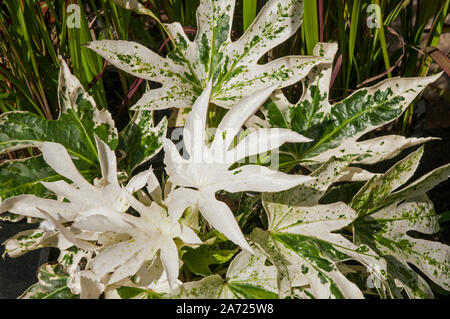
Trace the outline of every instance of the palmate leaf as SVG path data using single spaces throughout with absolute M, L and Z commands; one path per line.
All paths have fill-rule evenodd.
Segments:
M 27 112 L 8 112 L 0 115 L 0 154 L 29 147 L 38 146 L 43 142 L 54 142 L 62 144 L 73 158 L 78 168 L 90 178 L 98 172 L 100 168 L 94 137 L 94 133 L 112 148 L 116 147 L 118 143 L 118 135 L 110 114 L 106 109 L 98 110 L 92 97 L 88 95 L 77 78 L 71 74 L 65 62 L 61 60 L 61 69 L 59 77 L 58 93 L 60 112 L 58 119 L 53 121 L 46 120 Z M 3 200 L 9 197 L 26 193 L 31 193 L 42 196 L 47 194 L 39 183 L 43 181 L 53 181 L 62 178 L 46 165 L 42 158 L 38 156 L 30 159 L 6 162 L 1 165 L 0 195 Z
M 412 237 L 411 230 L 427 234 L 433 234 L 440 230 L 432 202 L 424 195 L 406 201 L 402 203 L 397 202 L 370 215 L 366 216 L 355 223 L 355 237 L 358 243 L 363 243 L 371 247 L 386 259 L 388 266 L 388 277 L 391 288 L 391 297 L 404 297 L 401 293 L 402 287 L 406 292 L 409 298 L 433 298 L 433 294 L 427 282 L 410 265 L 414 265 L 427 277 L 448 291 L 450 290 L 450 247 L 438 242 Z
M 301 288 L 309 292 L 310 296 L 317 298 L 363 298 L 363 294 L 356 285 L 347 279 L 340 271 L 338 264 L 350 260 L 356 260 L 366 266 L 368 272 L 376 269 L 380 272 L 373 274 L 382 280 L 386 270 L 384 261 L 366 245 L 355 245 L 342 235 L 333 233 L 351 223 L 357 214 L 343 203 L 328 205 L 321 205 L 310 207 L 294 207 L 286 206 L 284 210 L 289 210 L 289 217 L 277 228 L 266 231 L 256 228 L 251 235 L 251 239 L 259 245 L 270 256 L 278 271 L 279 293 L 281 297 L 292 296 L 294 288 Z
M 231 107 L 239 100 L 260 89 L 272 86 L 280 88 L 288 86 L 297 82 L 307 75 L 312 67 L 322 62 L 323 58 L 315 56 L 290 56 L 275 60 L 263 65 L 257 63 L 264 54 L 293 35 L 302 23 L 303 7 L 303 0 L 269 0 L 253 23 L 239 40 L 232 42 L 230 37 L 235 4 L 235 0 L 201 0 L 197 12 L 198 30 L 195 38 L 192 42 L 184 32 L 182 26 L 178 23 L 168 24 L 167 28 L 175 48 L 165 59 L 142 45 L 133 42 L 105 40 L 91 42 L 87 46 L 102 56 L 112 64 L 124 71 L 141 78 L 161 83 L 163 88 L 148 91 L 132 108 L 136 110 L 149 109 L 163 109 L 171 107 L 184 108 L 190 106 L 212 80 L 213 86 L 211 102 L 223 107 Z
M 167 202 L 169 215 L 176 220 L 182 216 L 186 208 L 193 205 L 197 205 L 201 214 L 210 225 L 222 233 L 230 240 L 244 249 L 251 251 L 231 210 L 224 202 L 217 200 L 214 194 L 218 191 L 237 192 L 249 191 L 260 192 L 273 192 L 285 190 L 314 179 L 310 177 L 297 174 L 287 174 L 258 165 L 244 165 L 230 169 L 235 164 L 242 159 L 272 150 L 287 142 L 295 142 L 299 143 L 310 140 L 294 132 L 281 129 L 255 130 L 230 149 L 232 143 L 245 121 L 258 110 L 261 105 L 272 93 L 272 88 L 259 90 L 236 104 L 219 123 L 218 130 L 210 143 L 206 143 L 206 126 L 209 102 L 212 88 L 210 84 L 197 100 L 187 118 L 183 133 L 183 140 L 189 159 L 184 159 L 180 154 L 175 144 L 170 139 L 164 139 L 163 144 L 165 154 L 164 163 L 171 182 L 175 185 L 180 187 L 169 194 Z
M 423 154 L 423 147 L 399 162 L 383 175 L 375 177 L 368 181 L 354 197 L 351 204 L 360 216 L 353 224 L 356 242 L 368 245 L 388 261 L 388 275 L 392 297 L 401 297 L 400 288 L 404 288 L 408 296 L 414 298 L 428 298 L 433 296 L 431 289 L 426 282 L 409 264 L 414 265 L 430 279 L 445 289 L 450 291 L 450 247 L 440 243 L 413 237 L 412 231 L 424 234 L 435 234 L 439 229 L 438 219 L 433 206 L 424 193 L 450 176 L 450 165 L 443 166 L 436 169 L 406 186 L 402 187 L 413 175 Z
M 291 146 L 285 150 L 298 162 L 307 161 L 325 162 L 333 156 L 339 157 L 352 154 L 360 156 L 354 161 L 363 164 L 370 164 L 394 157 L 403 149 L 426 142 L 433 138 L 405 138 L 401 136 L 389 135 L 362 141 L 358 141 L 362 136 L 371 131 L 398 118 L 408 106 L 423 90 L 430 83 L 434 82 L 441 74 L 428 77 L 416 78 L 394 78 L 383 81 L 372 87 L 360 89 L 336 104 L 331 105 L 329 101 L 329 86 L 331 78 L 332 64 L 337 48 L 337 44 L 318 43 L 313 53 L 327 58 L 328 63 L 315 67 L 303 81 L 304 87 L 304 93 L 298 103 L 294 104 L 289 103 L 280 90 L 272 99 L 265 104 L 264 111 L 270 126 L 289 128 L 315 141 L 299 146 Z
M 250 236 L 251 240 L 260 246 L 269 257 L 278 270 L 278 284 L 280 297 L 294 296 L 294 288 L 299 288 L 307 292 L 307 296 L 317 298 L 362 298 L 363 294 L 356 285 L 347 279 L 339 270 L 338 264 L 351 259 L 355 260 L 366 266 L 369 272 L 377 271 L 374 275 L 382 280 L 386 269 L 385 261 L 366 245 L 357 246 L 337 231 L 352 223 L 357 216 L 355 211 L 343 203 L 336 203 L 328 205 L 319 205 L 318 202 L 331 184 L 339 180 L 352 157 L 345 160 L 330 160 L 312 174 L 317 180 L 281 193 L 268 193 L 263 195 L 263 204 L 268 215 L 269 227 L 267 232 L 256 228 Z
M 71 292 L 70 288 L 68 286 L 69 276 L 59 264 L 45 264 L 40 267 L 38 274 L 38 282 L 27 289 L 19 298 L 22 299 L 75 299 L 79 297 Z
M 168 296 L 169 298 L 196 299 L 214 298 L 225 299 L 278 299 L 277 290 L 276 268 L 272 265 L 266 265 L 267 258 L 260 249 L 254 247 L 255 254 L 253 255 L 246 251 L 242 251 L 231 263 L 226 274 L 226 279 L 223 279 L 220 275 L 216 274 L 206 277 L 202 280 L 185 283 Z

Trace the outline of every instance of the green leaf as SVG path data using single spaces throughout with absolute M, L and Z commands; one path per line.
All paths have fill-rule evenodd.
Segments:
M 319 41 L 319 35 L 318 14 L 317 1 L 305 1 L 304 4 L 305 17 L 304 18 L 304 24 L 302 28 L 306 42 L 307 51 L 309 55 L 313 54 L 314 47 Z
M 242 37 L 236 41 L 231 41 L 231 31 L 235 0 L 201 0 L 197 12 L 198 33 L 192 42 L 185 33 L 180 23 L 168 24 L 167 28 L 175 48 L 165 59 L 154 52 L 137 43 L 124 41 L 91 41 L 87 46 L 105 58 L 112 64 L 126 72 L 138 77 L 161 83 L 163 88 L 148 91 L 134 106 L 133 110 L 152 109 L 164 109 L 170 107 L 185 108 L 190 106 L 207 86 L 210 81 L 214 84 L 211 102 L 223 107 L 230 107 L 256 90 L 272 86 L 280 88 L 296 83 L 306 75 L 312 67 L 324 60 L 320 57 L 304 56 L 289 56 L 263 64 L 257 63 L 263 55 L 293 35 L 302 23 L 303 11 L 303 0 L 269 0 Z
M 315 47 L 314 54 L 320 56 L 324 56 L 328 62 L 315 67 L 303 81 L 305 87 L 304 94 L 298 103 L 294 104 L 289 103 L 280 90 L 270 101 L 266 103 L 264 112 L 270 125 L 290 128 L 295 131 L 314 140 L 299 147 L 289 146 L 285 148 L 298 162 L 305 161 L 325 162 L 332 156 L 339 157 L 352 154 L 357 155 L 355 162 L 365 164 L 370 164 L 394 157 L 403 149 L 429 141 L 431 138 L 406 138 L 394 135 L 390 135 L 362 141 L 357 141 L 364 135 L 398 118 L 409 105 L 423 90 L 430 83 L 434 82 L 441 74 L 433 76 L 420 78 L 394 78 L 383 81 L 376 85 L 368 88 L 362 88 L 334 105 L 329 104 L 329 86 L 331 79 L 332 62 L 338 47 L 334 44 L 320 43 Z
M 78 295 L 73 294 L 68 286 L 69 276 L 62 268 L 59 264 L 49 265 L 51 264 L 44 264 L 39 268 L 38 277 L 38 282 L 27 289 L 19 298 L 22 299 L 77 299 Z
M 161 299 L 162 295 L 151 290 L 149 290 L 133 287 L 125 287 L 123 286 L 116 289 L 117 292 L 121 299 Z
M 211 275 L 210 265 L 217 265 L 225 263 L 231 259 L 235 254 L 239 250 L 215 250 L 206 245 L 203 245 L 198 248 L 193 249 L 189 247 L 184 254 L 182 259 L 190 271 L 198 275 L 206 276 Z
M 253 21 L 255 19 L 257 11 L 257 0 L 243 0 L 243 5 L 242 3 L 243 9 L 243 27 L 244 31 L 246 31 Z
M 449 221 L 450 221 L 450 211 L 445 211 L 447 212 L 441 213 L 439 215 L 439 224 L 441 225 Z
M 119 135 L 120 139 L 119 148 L 125 155 L 125 158 L 120 163 L 128 174 L 130 176 L 136 167 L 147 161 L 159 152 L 162 147 L 162 138 L 166 136 L 167 130 L 167 119 L 165 118 L 155 127 L 153 123 L 152 111 L 137 111 L 132 120 Z

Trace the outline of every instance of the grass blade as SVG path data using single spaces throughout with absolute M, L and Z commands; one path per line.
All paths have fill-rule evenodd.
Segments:
M 257 13 L 257 0 L 243 0 L 243 31 L 245 32 L 251 24 L 255 18 Z
M 319 39 L 318 11 L 317 4 L 317 0 L 304 0 L 304 12 L 302 30 L 304 32 L 304 36 L 306 43 L 307 51 L 308 55 L 312 55 L 313 53 L 314 46 L 318 43 Z

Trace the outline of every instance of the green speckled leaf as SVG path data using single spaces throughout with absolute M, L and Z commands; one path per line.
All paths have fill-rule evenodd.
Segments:
M 365 184 L 353 198 L 350 206 L 355 209 L 359 215 L 370 214 L 397 201 L 405 200 L 423 194 L 445 180 L 450 176 L 450 164 L 438 168 L 432 171 L 404 187 L 400 188 L 403 185 L 413 176 L 418 166 L 423 153 L 423 146 L 416 151 L 397 163 L 384 174 L 379 176 L 375 176 Z
M 5 247 L 4 255 L 8 254 L 8 256 L 13 258 L 18 257 L 32 250 L 38 249 L 44 247 L 43 242 L 53 234 L 49 234 L 40 229 L 33 229 L 20 232 L 13 236 L 3 243 Z
M 437 242 L 413 237 L 410 231 L 426 234 L 435 234 L 439 229 L 439 224 L 432 204 L 425 195 L 428 190 L 447 179 L 450 174 L 450 165 L 443 166 L 436 169 L 406 186 L 402 186 L 414 175 L 423 154 L 423 146 L 396 164 L 384 174 L 373 178 L 366 183 L 353 198 L 350 205 L 360 215 L 353 223 L 356 242 L 368 245 L 380 255 L 384 257 L 388 263 L 388 277 L 391 288 L 389 293 L 394 297 L 402 297 L 400 292 L 403 287 L 410 298 L 429 298 L 433 296 L 431 290 L 426 282 L 409 264 L 416 266 L 429 278 L 445 289 L 450 290 L 449 272 L 450 268 L 450 247 Z
M 22 299 L 76 299 L 79 297 L 73 294 L 67 284 L 68 284 L 69 277 L 67 273 L 66 274 L 59 264 L 49 265 L 51 264 L 45 264 L 40 267 L 38 275 L 39 282 L 35 284 L 28 288 L 19 298 Z
M 166 136 L 167 130 L 167 119 L 165 118 L 155 127 L 153 123 L 152 111 L 137 111 L 132 120 L 120 134 L 120 141 L 118 149 L 125 154 L 125 158 L 120 161 L 119 165 L 128 173 L 129 177 L 136 167 L 142 164 L 150 159 L 159 152 L 162 147 L 162 138 Z
M 223 107 L 230 107 L 244 97 L 259 89 L 271 86 L 282 88 L 297 82 L 307 75 L 311 68 L 323 61 L 323 57 L 313 56 L 288 56 L 262 65 L 257 62 L 266 53 L 293 35 L 302 23 L 303 9 L 303 0 L 269 0 L 253 23 L 239 40 L 232 42 L 230 37 L 236 0 L 201 0 L 197 11 L 198 32 L 193 42 L 187 37 L 180 23 L 168 24 L 167 28 L 172 38 L 175 49 L 164 58 L 141 45 L 133 42 L 104 40 L 91 42 L 87 46 L 124 71 L 141 78 L 161 83 L 163 88 L 148 91 L 134 106 L 134 110 L 149 109 L 163 109 L 171 107 L 184 108 L 192 106 L 193 101 L 200 95 L 210 81 L 214 82 L 211 102 Z
M 389 204 L 386 200 L 393 191 L 408 181 L 414 174 L 419 164 L 421 158 L 423 154 L 424 148 L 422 147 L 397 163 L 384 174 L 380 176 L 374 177 L 364 185 L 352 200 L 351 207 L 355 209 L 360 214 L 367 214 Z
M 11 258 L 19 257 L 31 251 L 46 247 L 58 247 L 62 252 L 59 258 L 64 262 L 60 262 L 60 264 L 68 273 L 73 274 L 73 268 L 75 267 L 69 268 L 74 265 L 68 263 L 69 260 L 73 261 L 81 258 L 74 258 L 73 247 L 71 249 L 65 250 L 68 243 L 61 235 L 61 234 L 51 229 L 49 229 L 44 226 L 34 229 L 27 230 L 20 232 L 6 240 L 3 244 L 5 249 L 3 257 L 7 255 Z M 82 252 L 86 255 L 86 251 L 79 251 Z M 71 258 L 67 258 L 69 253 Z M 28 222 L 34 223 L 29 220 Z
M 328 205 L 320 205 L 309 207 L 277 207 L 286 216 L 275 229 L 270 227 L 268 231 L 256 230 L 251 234 L 251 239 L 261 246 L 266 253 L 270 256 L 273 263 L 277 266 L 280 292 L 281 296 L 291 296 L 291 288 L 299 287 L 306 287 L 315 298 L 363 298 L 362 292 L 339 271 L 338 264 L 351 259 L 359 261 L 371 271 L 377 267 L 382 271 L 386 269 L 385 262 L 366 245 L 357 246 L 343 236 L 333 232 L 351 223 L 357 214 L 343 203 Z M 289 210 L 288 215 L 282 210 Z M 380 271 L 377 276 L 383 276 Z
M 421 177 L 415 181 L 411 183 L 406 187 L 399 190 L 391 194 L 389 201 L 398 201 L 408 199 L 413 197 L 418 196 L 430 190 L 437 185 L 446 180 L 450 177 L 450 164 L 448 164 L 437 168 Z
M 184 283 L 172 293 L 169 297 L 173 298 L 202 299 L 206 298 L 233 299 L 278 299 L 277 289 L 276 268 L 272 265 L 265 265 L 267 258 L 258 247 L 253 247 L 255 251 L 255 256 L 248 252 L 244 251 L 236 256 L 229 266 L 225 281 L 220 275 L 214 274 L 197 281 Z
M 424 195 L 423 195 L 401 203 L 397 202 L 371 215 L 367 215 L 355 222 L 355 237 L 358 243 L 363 243 L 371 247 L 386 259 L 388 263 L 388 277 L 393 297 L 401 297 L 400 291 L 404 288 L 409 298 L 432 298 L 433 294 L 427 283 L 409 264 L 414 265 L 435 283 L 448 291 L 450 290 L 450 246 L 445 245 L 438 242 L 413 237 L 409 232 L 414 231 L 426 234 L 434 234 L 440 229 L 432 202 Z
M 291 207 L 298 206 L 304 207 L 317 205 L 328 189 L 333 183 L 337 182 L 344 172 L 344 169 L 350 164 L 352 157 L 350 156 L 338 159 L 332 158 L 328 161 L 312 172 L 310 176 L 317 178 L 314 180 L 303 184 L 286 191 L 274 193 L 264 193 L 262 196 L 265 209 L 268 216 L 269 224 L 272 228 L 276 228 L 279 223 L 285 216 L 285 212 L 284 207 L 291 206 Z
M 291 296 L 296 297 L 295 289 L 301 289 L 303 297 L 326 298 L 363 298 L 362 292 L 340 272 L 338 265 L 347 260 L 356 260 L 366 267 L 367 271 L 383 281 L 386 268 L 385 261 L 366 245 L 356 245 L 344 236 L 336 232 L 352 223 L 357 217 L 356 212 L 344 203 L 340 202 L 327 205 L 319 205 L 319 201 L 333 184 L 341 178 L 353 157 L 349 156 L 338 159 L 333 158 L 310 174 L 317 179 L 285 192 L 263 194 L 263 205 L 267 213 L 269 225 L 267 231 L 255 230 L 250 237 L 254 242 L 258 244 L 271 259 L 278 271 L 278 279 L 279 293 L 281 297 Z
M 298 161 L 310 161 L 325 162 L 332 156 L 338 157 L 352 154 L 359 156 L 354 161 L 358 163 L 370 164 L 394 157 L 403 149 L 429 141 L 432 138 L 406 138 L 394 135 L 383 136 L 378 138 L 364 141 L 357 141 L 365 134 L 377 128 L 398 118 L 408 106 L 423 90 L 430 83 L 434 82 L 442 74 L 420 78 L 394 78 L 383 81 L 372 87 L 360 89 L 341 101 L 331 105 L 329 101 L 329 85 L 331 78 L 332 62 L 337 49 L 337 44 L 318 43 L 313 54 L 326 56 L 328 62 L 314 68 L 304 80 L 304 94 L 298 103 L 292 104 L 288 102 L 281 91 L 274 95 L 272 99 L 265 104 L 264 109 L 267 120 L 271 126 L 287 127 L 315 141 L 298 146 L 288 146 L 284 148 Z

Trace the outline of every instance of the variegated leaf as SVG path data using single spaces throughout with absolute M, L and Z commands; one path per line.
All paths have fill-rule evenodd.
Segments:
M 355 238 L 358 243 L 363 243 L 371 247 L 386 259 L 388 263 L 388 277 L 391 287 L 391 293 L 393 297 L 406 297 L 400 293 L 403 287 L 409 298 L 432 298 L 433 294 L 425 279 L 412 268 L 410 264 L 415 266 L 430 279 L 445 289 L 450 291 L 450 247 L 435 241 L 425 240 L 412 235 L 411 231 L 427 234 L 435 234 L 439 229 L 439 224 L 432 203 L 426 196 L 424 195 L 402 202 L 396 202 L 370 215 L 366 215 L 354 223 Z
M 256 90 L 272 86 L 282 88 L 297 82 L 307 75 L 311 68 L 323 61 L 323 58 L 315 56 L 290 56 L 275 60 L 263 65 L 257 63 L 264 54 L 293 35 L 302 23 L 303 7 L 303 0 L 269 0 L 253 23 L 239 40 L 231 42 L 231 27 L 233 23 L 233 14 L 235 7 L 235 0 L 201 0 L 197 12 L 198 31 L 194 41 L 190 40 L 179 23 L 168 24 L 167 28 L 175 48 L 165 59 L 141 45 L 133 42 L 104 40 L 91 42 L 87 46 L 104 57 L 112 64 L 126 72 L 141 78 L 161 83 L 163 87 L 147 92 L 134 106 L 134 110 L 151 109 L 163 109 L 171 107 L 184 108 L 189 107 L 206 87 L 209 82 L 213 81 L 212 102 L 223 107 L 230 107 Z M 129 6 L 142 13 L 134 0 Z
M 268 218 L 270 228 L 276 228 L 279 223 L 285 218 L 285 214 L 283 214 L 288 212 L 283 210 L 284 207 L 291 207 L 300 206 L 305 207 L 318 205 L 320 200 L 324 195 L 330 186 L 341 178 L 345 172 L 345 170 L 351 161 L 352 157 L 346 157 L 338 159 L 333 158 L 326 162 L 313 172 L 309 175 L 316 178 L 314 180 L 282 192 L 264 193 L 263 196 L 263 202 Z
M 280 90 L 264 107 L 266 117 L 271 126 L 289 128 L 315 141 L 297 147 L 285 147 L 286 151 L 291 153 L 293 158 L 297 161 L 306 161 L 326 162 L 330 157 L 354 154 L 358 156 L 354 161 L 365 164 L 370 164 L 394 157 L 405 148 L 427 142 L 431 138 L 406 138 L 394 135 L 384 136 L 370 140 L 358 141 L 365 134 L 377 128 L 398 118 L 408 106 L 424 89 L 429 84 L 435 81 L 441 74 L 420 78 L 394 78 L 383 81 L 376 85 L 368 88 L 362 88 L 339 102 L 331 105 L 329 101 L 329 85 L 331 78 L 332 61 L 337 50 L 337 44 L 318 43 L 313 54 L 326 56 L 328 62 L 314 68 L 303 81 L 304 87 L 304 94 L 298 103 L 294 104 L 289 103 Z
M 338 182 L 356 182 L 367 181 L 375 176 L 379 175 L 380 174 L 375 174 L 358 167 L 347 167 L 344 171 L 342 176 L 339 178 Z
M 363 298 L 362 292 L 339 271 L 337 265 L 347 260 L 354 259 L 365 265 L 370 272 L 377 268 L 379 273 L 373 274 L 382 280 L 386 267 L 384 261 L 365 245 L 358 247 L 343 236 L 334 232 L 348 225 L 357 217 L 356 212 L 342 202 L 329 205 L 319 205 L 319 201 L 333 183 L 339 181 L 346 172 L 346 168 L 352 160 L 350 156 L 339 159 L 332 159 L 324 164 L 310 175 L 317 179 L 284 192 L 263 194 L 263 204 L 268 216 L 269 231 L 255 230 L 250 238 L 261 247 L 271 258 L 278 271 L 278 279 L 279 293 L 281 297 L 289 296 L 296 297 L 295 289 L 302 289 L 302 297 L 329 298 Z
M 0 165 L 0 198 L 5 199 L 23 194 L 34 194 L 41 197 L 49 197 L 54 196 L 53 192 L 44 187 L 41 182 L 54 182 L 63 178 L 60 174 L 56 173 L 51 167 L 49 167 L 41 155 L 30 158 L 6 161 Z M 99 169 L 84 162 L 79 160 L 74 160 L 74 161 L 80 169 L 80 171 L 87 179 L 92 180 L 98 175 Z
M 136 167 L 147 161 L 158 153 L 162 147 L 162 138 L 166 136 L 167 130 L 167 118 L 165 118 L 155 127 L 153 123 L 152 111 L 137 111 L 131 121 L 120 134 L 119 150 L 123 152 L 126 157 L 119 162 L 119 167 L 123 167 L 130 177 Z
M 370 214 L 395 202 L 408 199 L 423 194 L 446 179 L 450 176 L 450 164 L 438 168 L 432 171 L 406 186 L 400 189 L 399 188 L 407 182 L 414 174 L 420 162 L 424 149 L 422 147 L 397 163 L 384 174 L 380 176 L 375 176 L 366 183 L 353 198 L 350 206 L 357 211 L 359 215 Z
M 65 246 L 60 244 L 56 246 L 60 249 L 60 254 L 58 258 L 59 263 L 70 276 L 74 276 L 74 274 L 82 268 L 84 268 L 93 255 L 93 252 L 89 252 L 78 248 L 75 246 L 70 246 L 69 242 L 66 243 L 71 247 L 63 247 Z
M 428 234 L 432 234 L 440 230 L 432 202 L 425 197 L 425 192 L 448 178 L 450 174 L 450 165 L 443 166 L 436 169 L 406 186 L 402 186 L 414 175 L 423 154 L 423 146 L 416 151 L 397 163 L 383 175 L 374 177 L 366 183 L 352 199 L 351 205 L 357 212 L 360 217 L 353 222 L 356 242 L 367 244 L 386 259 L 388 263 L 388 274 L 392 297 L 404 297 L 400 292 L 401 288 L 405 289 L 409 297 L 418 298 L 428 298 L 433 296 L 432 292 L 425 280 L 410 267 L 408 263 L 416 266 L 429 278 L 439 285 L 448 290 L 450 289 L 449 274 L 450 267 L 449 258 L 450 247 L 439 243 L 414 237 L 408 232 L 413 231 Z
M 3 113 L 0 117 L 0 154 L 29 147 L 38 146 L 43 142 L 54 142 L 62 144 L 73 158 L 77 166 L 82 172 L 91 173 L 92 170 L 99 171 L 99 159 L 95 145 L 94 134 L 96 135 L 114 149 L 118 143 L 118 134 L 110 114 L 106 109 L 100 110 L 96 107 L 94 100 L 84 89 L 78 79 L 70 73 L 69 69 L 64 61 L 60 60 L 61 66 L 58 89 L 58 95 L 60 110 L 59 119 L 52 121 L 43 119 L 31 113 L 18 111 Z M 39 182 L 44 181 L 53 181 L 62 178 L 47 166 L 40 157 L 32 159 L 8 162 L 3 164 L 0 169 L 4 171 L 0 185 L 0 195 L 2 199 L 17 195 L 31 192 L 40 195 L 45 195 L 44 191 Z M 3 177 L 15 176 L 13 180 L 3 180 Z M 43 164 L 40 169 L 36 169 L 39 164 Z M 86 176 L 90 178 L 92 174 Z
M 33 285 L 26 290 L 19 298 L 22 299 L 76 299 L 80 296 L 73 294 L 68 286 L 69 275 L 65 272 L 59 264 L 49 265 L 51 264 L 45 264 L 40 267 L 38 275 L 39 282 Z
M 71 74 L 69 68 L 61 58 L 61 67 L 58 88 L 58 96 L 60 111 L 58 120 L 52 121 L 46 120 L 27 112 L 5 112 L 0 118 L 0 153 L 8 152 L 36 145 L 43 141 L 62 143 L 72 155 L 91 163 L 97 161 L 97 153 L 95 148 L 94 133 L 107 143 L 113 149 L 118 145 L 118 135 L 110 114 L 106 109 L 99 110 L 92 97 L 88 95 L 77 78 Z
M 8 256 L 13 258 L 21 256 L 29 252 L 29 251 L 39 249 L 45 247 L 53 247 L 57 241 L 56 236 L 58 235 L 54 232 L 47 232 L 42 229 L 38 228 L 39 229 L 26 230 L 18 233 L 3 243 L 5 247 L 4 255 L 8 254 Z
M 255 255 L 243 250 L 230 264 L 225 280 L 217 274 L 206 277 L 202 280 L 184 283 L 175 291 L 169 295 L 170 298 L 205 299 L 205 298 L 224 299 L 278 299 L 277 290 L 276 270 L 273 265 L 269 266 L 265 265 L 267 258 L 257 247 L 254 247 Z
M 275 215 L 279 212 L 286 217 L 275 227 L 269 227 L 269 231 L 256 230 L 251 234 L 251 239 L 262 247 L 265 252 L 271 257 L 271 261 L 277 266 L 280 292 L 280 296 L 288 296 L 292 293 L 291 289 L 300 284 L 306 286 L 314 298 L 363 298 L 363 294 L 355 284 L 350 281 L 339 271 L 338 264 L 351 259 L 358 261 L 367 267 L 368 271 L 379 270 L 375 275 L 382 280 L 386 270 L 385 262 L 366 245 L 357 246 L 343 236 L 334 232 L 350 224 L 356 217 L 356 213 L 343 203 L 329 205 L 320 205 L 308 207 L 278 206 L 278 211 L 271 213 Z

